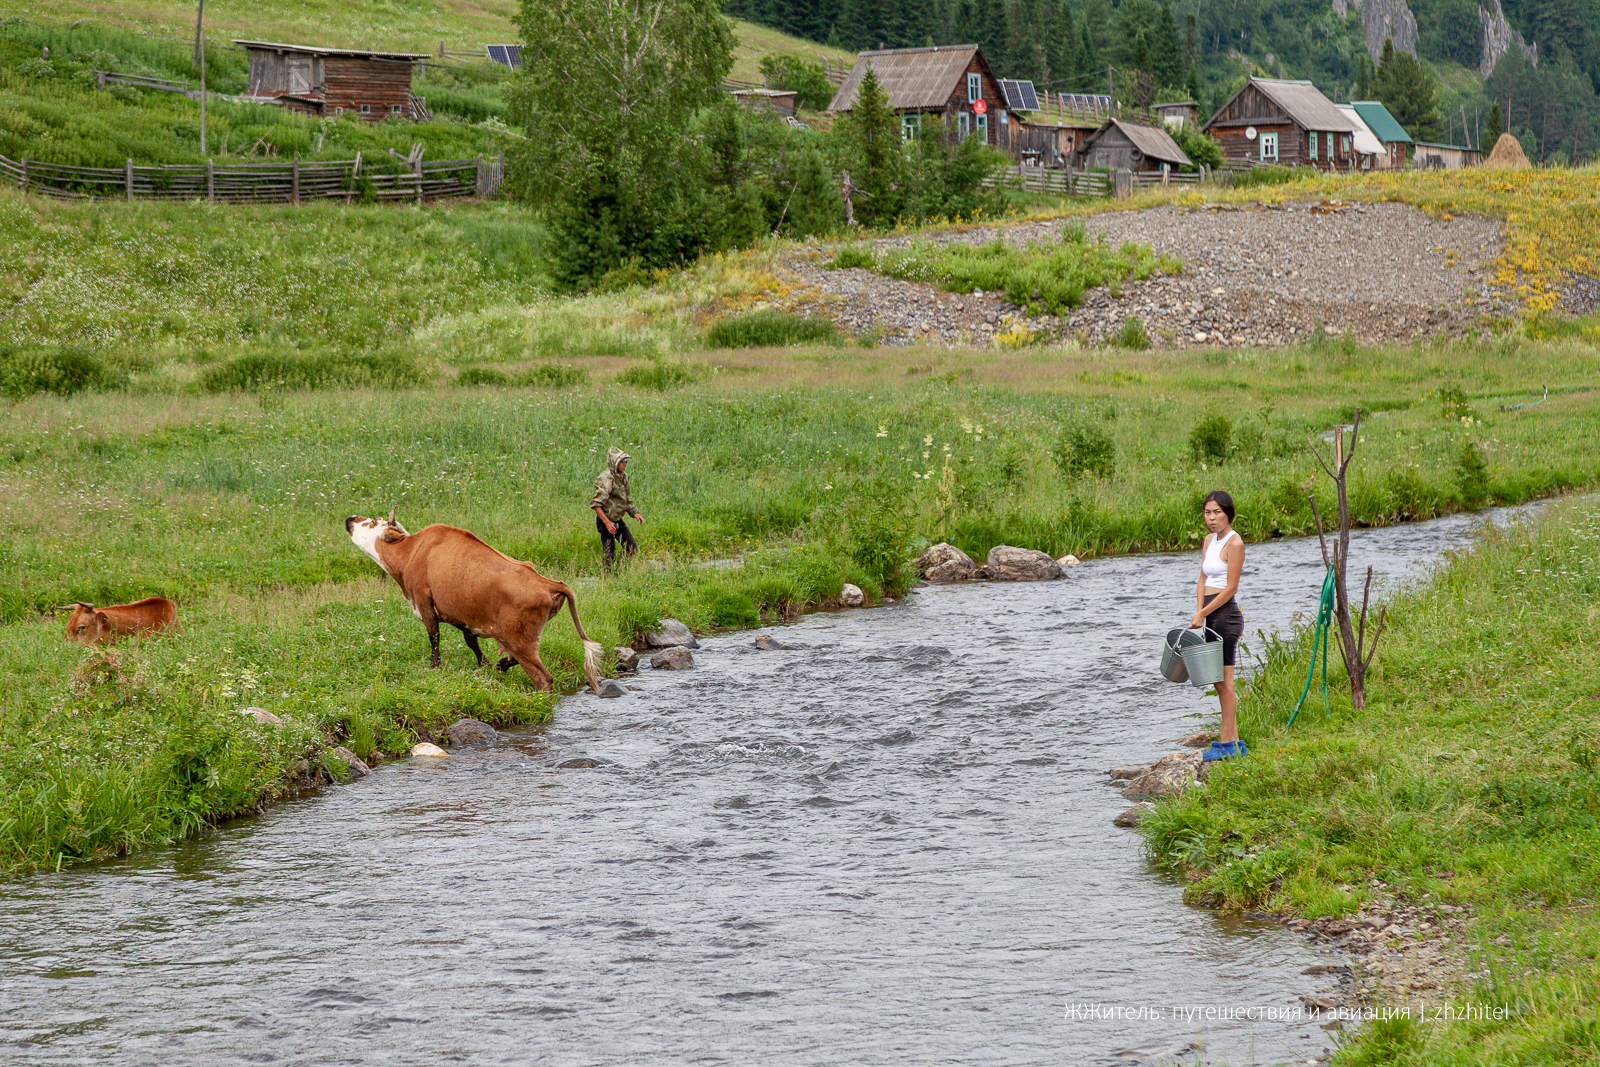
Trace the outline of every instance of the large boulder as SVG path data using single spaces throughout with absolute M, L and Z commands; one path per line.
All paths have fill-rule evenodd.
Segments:
M 283 720 L 277 715 L 261 707 L 248 707 L 238 710 L 239 714 L 253 719 L 256 723 L 264 725 L 283 726 Z
M 1207 768 L 1203 761 L 1203 751 L 1185 751 L 1172 753 L 1161 758 L 1142 774 L 1132 780 L 1123 794 L 1129 799 L 1161 798 L 1177 796 L 1195 783 L 1204 779 Z
M 493 744 L 497 739 L 497 733 L 494 728 L 483 722 L 472 719 L 461 719 L 449 726 L 447 732 L 453 745 L 463 746 L 478 744 Z
M 844 583 L 841 589 L 840 598 L 841 605 L 847 607 L 861 607 L 865 600 L 865 594 L 861 588 L 851 583 Z
M 650 660 L 651 667 L 656 670 L 685 670 L 693 668 L 694 662 L 692 654 L 687 647 L 675 646 L 656 653 Z
M 660 620 L 660 629 L 646 634 L 645 641 L 648 648 L 665 649 L 680 647 L 694 649 L 700 646 L 691 630 L 679 620 L 667 618 Z
M 1060 564 L 1046 552 L 1001 545 L 991 548 L 980 575 L 994 581 L 1035 581 L 1061 579 L 1064 573 Z
M 626 695 L 627 689 L 620 683 L 614 679 L 608 679 L 601 687 L 597 695 L 601 698 L 618 698 Z
M 639 659 L 639 653 L 631 647 L 625 646 L 615 646 L 616 670 L 627 672 L 636 671 Z
M 915 566 L 925 581 L 939 583 L 963 581 L 972 577 L 977 568 L 972 558 L 958 548 L 948 543 L 942 542 L 928 547 L 916 561 Z

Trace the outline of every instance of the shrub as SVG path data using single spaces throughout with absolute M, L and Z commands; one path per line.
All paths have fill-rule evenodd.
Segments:
M 334 353 L 274 353 L 247 354 L 208 368 L 200 376 L 200 385 L 206 392 L 257 391 L 264 389 L 310 390 L 340 386 L 364 385 L 397 388 L 421 384 L 426 379 L 412 356 L 392 353 L 361 355 Z
M 873 257 L 870 251 L 858 244 L 849 244 L 840 248 L 829 265 L 829 269 L 872 269 L 874 265 Z
M 699 377 L 689 365 L 679 361 L 668 361 L 656 359 L 633 364 L 623 370 L 617 377 L 618 382 L 642 388 L 663 392 L 674 387 L 694 383 Z
M 1293 168 L 1268 165 L 1266 166 L 1256 166 L 1244 171 L 1234 171 L 1230 180 L 1233 187 L 1267 186 L 1284 184 L 1296 180 L 1299 176 Z
M 546 363 L 540 363 L 526 369 L 515 379 L 519 385 L 559 388 L 575 386 L 586 383 L 588 379 L 588 371 L 569 365 Z
M 1074 422 L 1063 429 L 1052 452 L 1061 472 L 1069 478 L 1089 474 L 1102 478 L 1112 477 L 1115 465 L 1115 445 L 1109 433 L 1102 427 L 1091 423 Z
M 783 346 L 796 343 L 832 342 L 837 338 L 836 328 L 830 320 L 804 317 L 772 310 L 763 310 L 721 320 L 712 327 L 707 336 L 707 342 L 712 349 L 723 349 Z
M 123 375 L 106 365 L 89 350 L 75 347 L 23 348 L 0 347 L 0 394 L 11 399 L 18 399 L 41 392 L 65 396 L 89 389 L 114 388 L 122 383 Z
M 1462 505 L 1469 510 L 1481 507 L 1489 497 L 1489 475 L 1486 463 L 1481 452 L 1471 441 L 1462 444 L 1455 461 L 1456 483 Z
M 752 627 L 759 624 L 760 616 L 755 602 L 746 594 L 724 587 L 711 587 L 702 592 L 702 601 L 715 625 L 730 627 Z
M 1453 419 L 1473 416 L 1473 410 L 1463 389 L 1458 385 L 1441 385 L 1436 392 L 1440 405 L 1441 418 Z
M 1151 342 L 1142 320 L 1135 316 L 1125 319 L 1116 337 L 1116 344 L 1120 347 L 1136 350 L 1145 350 L 1151 347 Z
M 470 367 L 461 371 L 456 381 L 457 386 L 471 386 L 488 385 L 503 386 L 509 384 L 510 380 L 506 374 L 496 369 L 481 367 Z
M 1195 461 L 1221 463 L 1229 454 L 1233 432 L 1232 420 L 1224 413 L 1214 412 L 1202 417 L 1192 429 L 1189 438 L 1190 455 Z

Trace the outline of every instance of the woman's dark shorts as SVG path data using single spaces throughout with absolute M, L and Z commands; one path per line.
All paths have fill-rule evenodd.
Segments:
M 1225 666 L 1235 666 L 1237 646 L 1244 632 L 1244 619 L 1242 613 L 1235 600 L 1230 597 L 1227 601 L 1208 615 L 1206 624 L 1213 631 L 1220 636 L 1223 642 L 1223 661 Z

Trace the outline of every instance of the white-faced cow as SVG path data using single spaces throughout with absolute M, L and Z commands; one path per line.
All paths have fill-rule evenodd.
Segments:
M 520 663 L 539 688 L 553 688 L 553 678 L 538 656 L 543 629 L 565 600 L 584 649 L 584 671 L 593 690 L 598 691 L 597 668 L 603 646 L 588 639 L 579 620 L 573 592 L 567 585 L 542 577 L 530 563 L 510 558 L 466 530 L 436 523 L 410 535 L 395 519 L 393 510 L 387 519 L 351 516 L 345 526 L 353 542 L 399 584 L 416 615 L 426 627 L 432 651 L 431 666 L 440 665 L 439 623 L 458 628 L 481 667 L 486 661 L 477 641 L 479 636 L 492 637 L 508 655 L 496 667 L 504 672 L 514 663 Z
M 124 636 L 164 632 L 178 628 L 178 605 L 165 597 L 151 597 L 134 603 L 97 608 L 84 602 L 58 606 L 57 610 L 71 609 L 65 632 L 66 639 L 89 644 L 113 643 Z

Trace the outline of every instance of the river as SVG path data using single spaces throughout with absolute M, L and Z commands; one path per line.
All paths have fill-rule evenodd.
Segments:
M 1106 768 L 1163 755 L 1216 704 L 1157 676 L 1160 634 L 1190 611 L 1199 553 L 1092 560 L 1058 583 L 926 587 L 883 609 L 814 615 L 765 631 L 802 649 L 758 652 L 748 632 L 705 639 L 693 672 L 641 672 L 627 698 L 568 697 L 549 727 L 504 734 L 498 747 L 383 765 L 362 781 L 280 806 L 199 840 L 118 860 L 0 883 L 7 923 L 0 938 L 0 1048 L 33 1064 L 1084 1064 L 1131 1061 L 1116 1052 L 1197 1044 L 1180 1062 L 1303 1063 L 1331 1047 L 1314 1021 L 1172 1019 L 1172 1008 L 1291 1009 L 1327 981 L 1301 972 L 1326 958 L 1273 921 L 1226 917 L 1182 904 L 1180 884 L 1148 865 L 1137 836 L 1110 823 L 1128 803 L 1107 785 Z M 1240 598 L 1250 635 L 1313 610 L 1323 571 L 1314 539 L 1250 545 Z M 1461 516 L 1352 535 L 1352 564 L 1403 577 L 1464 540 L 1475 518 Z M 1132 1007 L 1135 1018 L 1071 1018 L 1070 1004 Z M 554 767 L 575 755 L 604 761 L 593 770 Z

